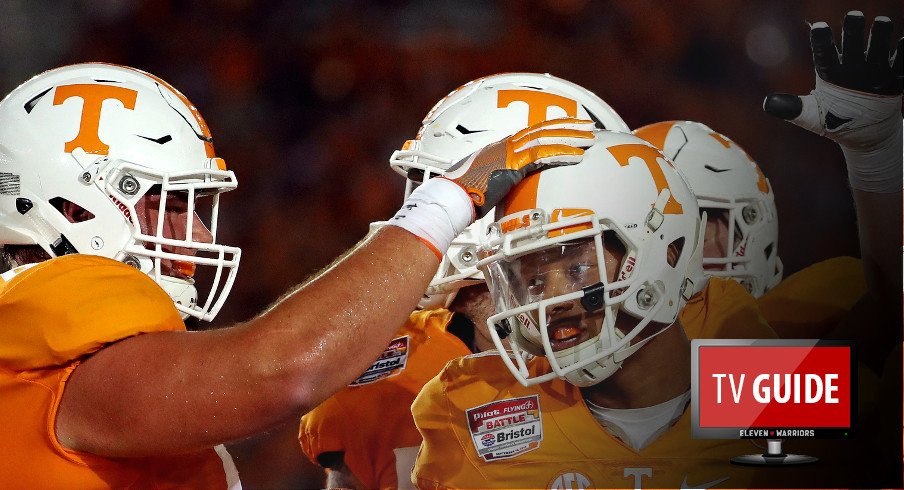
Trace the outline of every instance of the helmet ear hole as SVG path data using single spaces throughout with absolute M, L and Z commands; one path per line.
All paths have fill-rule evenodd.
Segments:
M 49 200 L 49 203 L 71 223 L 81 223 L 95 218 L 95 215 L 83 207 L 73 202 L 61 197 L 56 197 Z
M 771 258 L 774 249 L 773 245 L 775 244 L 771 243 L 765 247 L 764 252 L 765 256 L 767 259 Z
M 679 259 L 682 255 L 683 250 L 685 243 L 685 237 L 679 237 L 668 245 L 667 250 L 667 254 L 666 261 L 670 267 L 675 268 L 677 264 Z

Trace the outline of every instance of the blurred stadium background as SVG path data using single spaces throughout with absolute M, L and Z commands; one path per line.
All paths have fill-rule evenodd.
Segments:
M 86 61 L 105 61 L 140 67 L 172 82 L 197 105 L 211 127 L 218 152 L 238 176 L 240 187 L 222 199 L 222 242 L 240 245 L 245 252 L 238 281 L 215 326 L 249 319 L 290 287 L 327 264 L 367 233 L 368 222 L 388 218 L 402 202 L 403 182 L 386 164 L 390 153 L 415 134 L 425 113 L 437 100 L 467 80 L 502 71 L 548 72 L 588 87 L 612 105 L 632 127 L 667 119 L 700 120 L 738 141 L 758 161 L 773 183 L 780 212 L 780 251 L 787 275 L 825 257 L 858 254 L 854 217 L 840 152 L 829 142 L 765 115 L 760 108 L 763 96 L 774 91 L 807 92 L 813 83 L 806 21 L 828 20 L 840 36 L 840 20 L 846 11 L 860 8 L 867 16 L 890 15 L 901 33 L 901 2 L 703 0 L 691 2 L 556 0 L 363 1 L 289 0 L 166 1 L 114 0 L 1 0 L 0 5 L 0 91 L 4 94 L 32 75 L 58 65 Z

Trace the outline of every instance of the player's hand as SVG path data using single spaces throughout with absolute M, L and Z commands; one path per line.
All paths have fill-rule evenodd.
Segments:
M 860 11 L 847 12 L 843 22 L 841 53 L 837 50 L 831 28 L 823 21 L 811 25 L 810 39 L 816 76 L 815 90 L 803 97 L 778 93 L 767 96 L 764 102 L 764 111 L 839 143 L 842 147 L 858 150 L 875 148 L 890 138 L 901 124 L 902 62 L 902 40 L 898 41 L 896 52 L 889 49 L 893 25 L 888 17 L 876 17 L 872 24 L 868 42 L 864 43 L 865 18 Z
M 528 174 L 548 167 L 578 164 L 583 157 L 584 149 L 592 145 L 595 137 L 594 125 L 592 121 L 565 118 L 546 121 L 527 128 L 509 137 L 480 149 L 452 166 L 443 176 L 464 188 L 474 203 L 477 218 L 482 217 L 502 200 L 506 194 Z

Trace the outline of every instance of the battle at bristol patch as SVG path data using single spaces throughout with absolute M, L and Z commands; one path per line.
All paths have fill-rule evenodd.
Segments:
M 392 340 L 388 346 L 380 356 L 365 372 L 348 386 L 356 386 L 368 384 L 400 374 L 405 368 L 407 363 L 409 348 L 409 336 L 404 336 Z
M 478 455 L 488 462 L 512 458 L 538 448 L 543 437 L 541 415 L 538 395 L 529 396 L 493 402 L 466 410 L 470 433 Z

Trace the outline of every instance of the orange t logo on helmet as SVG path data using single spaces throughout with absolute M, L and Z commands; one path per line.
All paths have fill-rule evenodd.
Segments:
M 612 147 L 608 149 L 622 168 L 629 164 L 632 157 L 641 158 L 648 168 L 651 175 L 656 186 L 657 193 L 669 187 L 666 177 L 657 160 L 663 156 L 660 152 L 647 145 L 637 144 L 625 144 Z M 679 214 L 683 213 L 683 208 L 681 204 L 675 200 L 673 196 L 670 196 L 663 210 L 663 214 Z M 665 161 L 671 165 L 666 159 Z
M 528 105 L 528 120 L 525 127 L 529 127 L 547 120 L 547 111 L 549 107 L 558 107 L 565 111 L 567 117 L 577 117 L 577 102 L 570 98 L 550 93 L 530 90 L 498 90 L 498 108 L 504 108 L 517 101 L 524 102 Z M 517 210 L 532 209 L 536 206 L 536 195 L 539 182 L 539 173 L 528 176 L 514 188 L 519 190 L 510 194 L 504 201 L 507 215 Z
M 96 84 L 74 84 L 57 87 L 52 105 L 60 105 L 70 98 L 77 97 L 83 100 L 79 131 L 74 139 L 66 143 L 64 150 L 69 153 L 80 146 L 86 153 L 107 155 L 109 151 L 109 146 L 99 139 L 99 125 L 103 101 L 112 99 L 118 100 L 126 110 L 134 110 L 137 97 L 137 91 L 121 87 Z
M 528 90 L 500 90 L 498 93 L 498 108 L 508 107 L 512 102 L 519 101 L 525 102 L 528 106 L 528 116 L 527 127 L 547 120 L 547 109 L 553 106 L 562 108 L 569 117 L 577 117 L 577 102 L 569 98 L 550 93 Z

